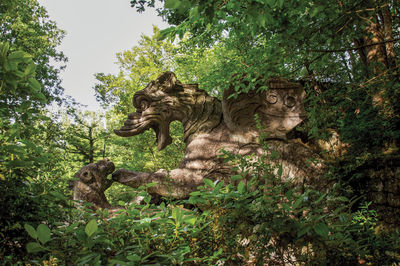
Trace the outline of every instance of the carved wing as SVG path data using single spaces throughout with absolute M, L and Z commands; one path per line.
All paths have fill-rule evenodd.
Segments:
M 228 97 L 236 92 L 232 86 L 223 92 L 222 107 L 224 116 L 224 120 L 228 127 L 231 131 L 244 133 L 248 131 L 252 131 L 257 130 L 256 123 L 254 118 L 256 114 L 258 115 L 264 132 L 268 133 L 268 137 L 273 138 L 286 138 L 286 134 L 303 121 L 305 114 L 304 103 L 305 95 L 305 91 L 299 83 L 290 82 L 282 78 L 274 78 L 269 80 L 268 85 L 268 90 L 258 93 L 254 90 L 247 93 L 241 93 L 236 97 Z

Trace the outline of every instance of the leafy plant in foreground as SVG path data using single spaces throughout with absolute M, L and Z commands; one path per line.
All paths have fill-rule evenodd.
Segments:
M 204 185 L 193 192 L 188 200 L 181 202 L 168 199 L 159 205 L 152 204 L 150 195 L 143 191 L 147 187 L 141 187 L 136 194 L 144 198 L 142 204 L 132 203 L 117 211 L 99 210 L 95 213 L 89 211 L 75 210 L 70 221 L 51 225 L 50 235 L 44 224 L 35 229 L 25 224 L 25 229 L 35 241 L 27 246 L 28 251 L 35 252 L 34 257 L 41 260 L 56 259 L 68 264 L 73 263 L 80 265 L 108 265 L 175 264 L 181 265 L 194 264 L 279 264 L 292 265 L 300 263 L 311 264 L 331 264 L 352 265 L 363 262 L 385 265 L 399 262 L 400 247 L 399 232 L 383 233 L 376 233 L 376 213 L 365 206 L 356 213 L 352 213 L 350 208 L 353 202 L 342 196 L 335 194 L 334 190 L 324 193 L 308 188 L 302 189 L 286 180 L 282 180 L 282 168 L 271 165 L 266 158 L 255 159 L 250 156 L 244 157 L 225 153 L 225 159 L 231 162 L 238 174 L 231 177 L 232 184 L 204 179 Z M 191 209 L 184 208 L 184 204 Z

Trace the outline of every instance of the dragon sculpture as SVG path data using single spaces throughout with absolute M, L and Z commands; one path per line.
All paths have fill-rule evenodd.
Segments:
M 259 93 L 255 92 L 239 94 L 236 98 L 229 96 L 236 92 L 233 87 L 223 92 L 222 101 L 199 89 L 197 84 L 182 84 L 173 72 L 165 72 L 141 90 L 134 94 L 133 101 L 136 112 L 130 114 L 122 127 L 114 132 L 119 136 L 126 137 L 138 135 L 149 129 L 153 129 L 156 134 L 158 150 L 162 150 L 172 142 L 169 130 L 170 122 L 178 120 L 183 124 L 186 149 L 183 159 L 178 168 L 168 172 L 163 170 L 152 173 L 146 172 L 137 172 L 121 169 L 114 172 L 114 164 L 106 159 L 83 167 L 75 176 L 80 180 L 75 180 L 71 187 L 74 191 L 74 199 L 91 202 L 95 207 L 112 208 L 103 193 L 114 181 L 136 188 L 149 183 L 158 183 L 146 189 L 151 195 L 169 196 L 179 199 L 186 198 L 202 184 L 205 178 L 213 180 L 222 180 L 226 183 L 232 182 L 230 178 L 235 173 L 220 155 L 222 150 L 241 156 L 253 154 L 260 156 L 273 153 L 278 154 L 278 158 L 270 159 L 269 163 L 282 166 L 282 180 L 290 180 L 296 184 L 317 184 L 324 172 L 324 165 L 312 151 L 300 142 L 286 139 L 286 134 L 299 124 L 305 116 L 304 103 L 305 92 L 300 84 L 291 82 L 281 78 L 270 79 L 267 85 L 269 89 Z M 268 141 L 269 150 L 263 149 L 259 143 L 262 136 Z M 257 114 L 260 126 L 254 121 Z M 112 172 L 112 180 L 106 178 Z
M 203 184 L 204 178 L 215 180 L 222 180 L 226 183 L 233 182 L 229 180 L 234 173 L 231 166 L 224 162 L 220 155 L 222 149 L 241 156 L 255 154 L 259 156 L 266 153 L 259 143 L 260 136 L 267 136 L 269 148 L 279 153 L 279 158 L 270 162 L 283 166 L 282 178 L 290 179 L 298 183 L 313 183 L 313 179 L 320 177 L 324 171 L 323 163 L 309 159 L 318 157 L 302 143 L 286 140 L 286 134 L 304 120 L 305 112 L 303 104 L 305 97 L 305 92 L 301 85 L 281 78 L 270 79 L 267 85 L 269 89 L 259 93 L 253 92 L 245 94 L 239 94 L 237 98 L 229 96 L 235 92 L 233 87 L 225 91 L 221 100 L 210 96 L 204 91 L 199 89 L 197 84 L 182 84 L 173 72 L 165 72 L 156 79 L 148 84 L 146 88 L 135 93 L 133 97 L 133 102 L 136 112 L 129 114 L 128 118 L 120 129 L 114 131 L 118 136 L 127 137 L 138 135 L 149 129 L 153 129 L 156 134 L 158 150 L 162 150 L 172 142 L 169 130 L 170 122 L 178 120 L 183 124 L 186 149 L 183 159 L 178 168 L 168 172 L 161 170 L 153 173 L 143 172 L 134 172 L 123 169 L 119 169 L 113 173 L 112 178 L 116 182 L 136 188 L 149 183 L 156 182 L 156 186 L 148 188 L 148 193 L 177 198 L 185 198 L 199 186 Z M 261 127 L 254 120 L 254 115 L 258 115 Z

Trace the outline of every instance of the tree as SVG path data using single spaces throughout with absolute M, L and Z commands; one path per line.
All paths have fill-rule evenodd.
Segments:
M 168 42 L 164 42 L 159 39 L 159 28 L 153 27 L 153 37 L 142 35 L 138 45 L 129 50 L 117 54 L 117 63 L 120 67 L 120 71 L 118 75 L 114 75 L 101 73 L 96 73 L 96 79 L 101 82 L 96 84 L 94 88 L 98 100 L 105 106 L 112 106 L 117 110 L 127 113 L 132 111 L 131 98 L 134 92 L 144 87 L 157 76 L 157 73 L 175 68 L 172 57 L 174 46 Z
M 41 84 L 34 78 L 36 67 L 31 58 L 27 53 L 21 51 L 9 52 L 10 47 L 8 43 L 0 43 L 0 122 L 1 142 L 0 154 L 1 158 L 0 163 L 0 174 L 4 177 L 5 172 L 12 173 L 14 170 L 32 166 L 36 162 L 40 162 L 37 154 L 41 152 L 40 147 L 36 146 L 32 141 L 31 135 L 37 132 L 33 122 L 40 117 L 38 110 L 31 107 L 32 102 L 37 102 L 41 103 L 45 102 L 45 96 L 40 92 Z
M 72 156 L 73 160 L 86 164 L 95 162 L 100 157 L 104 158 L 105 156 L 106 143 L 105 142 L 107 134 L 103 125 L 104 117 L 94 112 L 80 112 L 75 110 L 75 111 L 72 115 L 72 121 L 66 117 L 62 126 L 63 127 L 65 143 L 64 149 L 67 154 Z
M 20 224 L 26 221 L 43 221 L 55 216 L 50 214 L 54 209 L 42 207 L 51 204 L 46 198 L 43 186 L 46 181 L 54 186 L 52 182 L 60 174 L 54 169 L 46 172 L 60 157 L 54 156 L 60 150 L 52 151 L 49 147 L 54 145 L 57 141 L 52 131 L 54 127 L 43 127 L 51 119 L 43 107 L 55 100 L 61 101 L 62 91 L 58 74 L 60 69 L 49 64 L 52 60 L 63 63 L 67 60 L 61 52 L 56 51 L 56 47 L 60 42 L 64 33 L 56 27 L 55 23 L 50 21 L 44 8 L 40 6 L 36 0 L 11 0 L 0 2 L 0 149 L 0 180 L 1 206 L 7 206 L 0 211 L 0 234 L 2 234 L 0 256 L 3 258 L 10 254 L 16 254 L 21 253 L 20 245 L 24 245 L 24 238 Z M 46 141 L 52 145 L 45 145 Z M 54 160 L 49 164 L 50 159 Z M 51 181 L 45 178 L 50 177 Z
M 400 115 L 399 95 L 400 97 L 398 61 L 400 33 L 399 2 L 390 0 L 328 1 L 294 1 L 272 0 L 226 1 L 166 0 L 163 7 L 157 10 L 172 26 L 160 32 L 162 36 L 173 39 L 177 36 L 183 38 L 185 33 L 191 35 L 186 45 L 193 48 L 221 46 L 229 52 L 227 60 L 216 68 L 215 75 L 221 79 L 220 88 L 225 89 L 233 82 L 232 75 L 245 72 L 249 86 L 236 86 L 237 90 L 246 92 L 256 87 L 253 81 L 260 80 L 259 76 L 284 76 L 292 79 L 303 80 L 309 95 L 309 110 L 310 118 L 304 127 L 310 138 L 322 138 L 328 134 L 327 129 L 332 128 L 339 131 L 342 140 L 350 144 L 353 151 L 357 153 L 376 153 L 392 145 L 397 146 L 400 135 Z M 132 0 L 130 4 L 140 11 L 147 6 L 154 6 L 154 1 L 140 1 Z
M 67 58 L 60 52 L 56 51 L 56 47 L 60 42 L 64 33 L 56 27 L 55 23 L 48 20 L 48 16 L 44 8 L 40 6 L 36 0 L 11 0 L 0 2 L 0 76 L 0 90 L 1 130 L 3 136 L 9 136 L 3 138 L 2 165 L 8 169 L 12 169 L 14 165 L 21 170 L 32 162 L 40 163 L 42 156 L 35 156 L 42 153 L 42 147 L 35 144 L 39 129 L 38 121 L 49 119 L 41 109 L 55 99 L 61 100 L 62 92 L 58 75 L 59 70 L 50 64 L 50 60 L 65 62 Z
M 132 97 L 135 92 L 142 89 L 160 73 L 169 70 L 175 70 L 179 68 L 174 59 L 177 47 L 169 42 L 160 40 L 158 28 L 154 27 L 153 32 L 155 33 L 151 37 L 143 35 L 138 45 L 129 50 L 117 54 L 117 63 L 120 68 L 120 72 L 116 75 L 100 73 L 96 74 L 98 82 L 94 87 L 98 101 L 105 107 L 109 109 L 106 115 L 107 125 L 107 130 L 111 132 L 121 126 L 125 120 L 127 114 L 133 112 Z M 171 128 L 171 133 L 174 138 L 173 144 L 167 149 L 157 153 L 153 133 L 149 131 L 141 135 L 131 139 L 123 139 L 113 134 L 110 135 L 107 155 L 119 166 L 134 170 L 144 170 L 153 171 L 160 168 L 169 169 L 173 168 L 179 161 L 183 154 L 183 143 L 181 140 L 183 131 L 180 125 L 174 123 Z
M 42 85 L 41 92 L 45 95 L 47 100 L 51 101 L 56 99 L 60 101 L 63 90 L 60 85 L 61 82 L 58 76 L 60 70 L 64 68 L 63 64 L 68 60 L 62 52 L 56 50 L 56 48 L 61 42 L 65 33 L 57 27 L 56 23 L 50 20 L 46 10 L 39 4 L 37 0 L 8 0 L 0 2 L 0 42 L 9 42 L 11 51 L 22 50 L 26 52 L 32 56 L 33 62 L 37 65 L 36 74 L 36 78 Z M 53 62 L 59 63 L 58 67 L 53 64 Z

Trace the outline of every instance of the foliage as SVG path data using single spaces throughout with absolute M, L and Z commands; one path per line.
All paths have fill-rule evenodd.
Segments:
M 27 246 L 27 250 L 37 259 L 45 261 L 51 259 L 64 263 L 122 265 L 159 263 L 164 264 L 205 264 L 214 265 L 219 263 L 236 264 L 252 263 L 257 264 L 293 264 L 297 263 L 316 264 L 355 264 L 362 261 L 368 263 L 388 265 L 399 261 L 400 244 L 399 240 L 400 232 L 396 231 L 390 235 L 375 233 L 376 223 L 376 213 L 370 210 L 367 205 L 354 214 L 350 212 L 351 201 L 332 192 L 325 194 L 309 189 L 302 191 L 288 181 L 282 182 L 279 170 L 266 163 L 264 159 L 244 158 L 227 153 L 225 159 L 237 167 L 240 174 L 232 177 L 235 184 L 226 185 L 222 182 L 208 180 L 184 202 L 169 201 L 156 205 L 150 203 L 151 197 L 139 187 L 138 195 L 144 197 L 142 204 L 131 203 L 118 210 L 98 210 L 95 215 L 87 211 L 77 210 L 70 221 L 58 224 L 51 230 L 42 224 L 35 227 L 26 223 L 25 228 L 33 240 Z M 244 176 L 249 174 L 253 177 L 249 182 L 245 181 Z M 182 202 L 191 209 L 183 208 Z
M 59 73 L 64 67 L 63 65 L 67 60 L 63 53 L 55 49 L 60 43 L 65 33 L 57 27 L 55 22 L 49 20 L 46 10 L 39 4 L 37 0 L 8 0 L 0 2 L 0 42 L 9 42 L 11 52 L 22 50 L 31 55 L 33 61 L 36 65 L 36 79 L 42 84 L 40 91 L 48 101 L 57 100 L 60 102 L 63 90 L 60 85 Z M 55 61 L 59 65 L 54 65 Z
M 106 74 L 101 73 L 95 74 L 98 82 L 94 88 L 96 92 L 96 97 L 104 107 L 109 109 L 105 116 L 107 123 L 107 132 L 111 132 L 121 126 L 125 120 L 127 114 L 133 111 L 132 98 L 135 92 L 142 89 L 161 72 L 171 69 L 175 69 L 176 65 L 173 61 L 174 55 L 174 45 L 165 41 L 159 40 L 159 30 L 155 26 L 153 29 L 154 35 L 150 37 L 143 35 L 138 45 L 129 50 L 117 54 L 117 58 L 120 71 L 118 75 Z M 182 141 L 183 131 L 182 126 L 177 123 L 171 123 L 171 134 L 174 142 L 161 152 L 156 151 L 155 139 L 153 131 L 148 131 L 138 136 L 128 139 L 123 139 L 113 134 L 109 134 L 106 156 L 113 159 L 117 166 L 127 168 L 136 171 L 140 170 L 151 171 L 155 171 L 161 168 L 169 170 L 176 166 L 179 162 L 183 155 L 184 145 Z
M 172 54 L 173 44 L 159 40 L 159 28 L 153 27 L 153 37 L 142 35 L 138 45 L 129 50 L 117 54 L 117 63 L 120 69 L 119 75 L 115 75 L 100 73 L 96 74 L 96 78 L 99 82 L 94 88 L 98 100 L 105 106 L 113 106 L 115 110 L 125 114 L 131 112 L 133 107 L 131 101 L 133 93 L 145 87 L 148 83 L 156 78 L 159 73 L 173 69 L 174 65 L 172 59 Z
M 64 33 L 57 28 L 54 22 L 48 21 L 47 12 L 34 0 L 11 0 L 0 2 L 0 190 L 1 196 L 0 229 L 1 241 L 0 257 L 17 257 L 26 252 L 21 247 L 25 245 L 26 239 L 22 225 L 26 222 L 35 222 L 43 220 L 54 221 L 54 217 L 59 217 L 57 201 L 46 190 L 50 187 L 49 183 L 56 181 L 50 186 L 62 196 L 64 188 L 57 180 L 64 172 L 62 164 L 59 164 L 59 149 L 51 149 L 57 146 L 57 127 L 48 112 L 42 108 L 55 99 L 61 100 L 61 90 L 58 77 L 59 68 L 50 65 L 50 60 L 62 62 L 66 60 L 62 53 L 55 50 Z M 43 186 L 41 182 L 49 184 Z M 47 197 L 52 197 L 50 202 Z
M 1 142 L 1 161 L 0 170 L 4 180 L 4 174 L 8 171 L 12 172 L 40 161 L 43 157 L 39 158 L 36 156 L 42 152 L 29 138 L 32 133 L 36 131 L 33 127 L 32 119 L 37 119 L 42 118 L 36 109 L 32 107 L 32 103 L 39 102 L 45 102 L 45 97 L 40 91 L 41 85 L 35 78 L 35 71 L 36 67 L 31 58 L 27 53 L 21 51 L 9 52 L 10 47 L 8 43 L 0 43 L 0 90 Z
M 309 105 L 309 119 L 302 129 L 310 139 L 325 139 L 329 137 L 329 128 L 339 132 L 341 140 L 347 143 L 352 156 L 359 156 L 365 153 L 378 153 L 399 141 L 399 77 L 398 73 L 399 35 L 399 2 L 388 0 L 371 1 L 367 0 L 334 2 L 330 1 L 286 1 L 276 0 L 226 1 L 166 0 L 163 7 L 156 9 L 172 26 L 164 30 L 160 34 L 173 40 L 178 36 L 187 48 L 208 50 L 218 48 L 225 52 L 218 55 L 213 65 L 214 85 L 221 91 L 229 87 L 235 74 L 244 73 L 249 80 L 277 75 L 304 81 L 308 93 Z M 146 6 L 154 6 L 154 1 L 140 1 L 132 0 L 131 5 L 142 11 Z M 248 86 L 236 87 L 246 92 L 256 87 L 250 81 Z
M 105 154 L 107 146 L 106 141 L 110 134 L 105 129 L 104 121 L 105 122 L 104 116 L 95 112 L 80 112 L 74 109 L 69 119 L 68 115 L 64 115 L 61 131 L 63 132 L 63 138 L 64 142 L 63 148 L 69 156 L 68 161 L 77 161 L 83 164 L 92 163 L 101 158 L 105 158 Z

